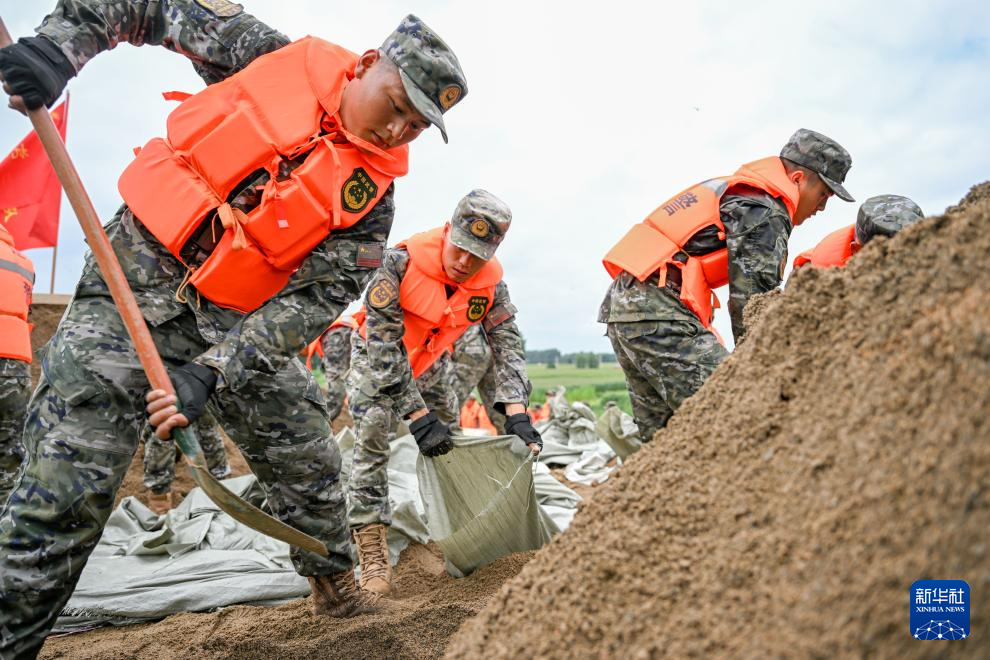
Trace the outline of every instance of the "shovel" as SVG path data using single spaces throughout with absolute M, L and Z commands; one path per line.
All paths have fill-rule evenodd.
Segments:
M 87 240 L 126 327 L 151 386 L 171 394 L 175 391 L 131 290 L 91 201 L 46 108 L 42 107 L 27 113 L 45 149 L 85 234 Z M 173 429 L 172 435 L 187 460 L 195 482 L 213 501 L 219 508 L 236 520 L 264 534 L 322 556 L 328 556 L 328 550 L 322 542 L 272 517 L 228 490 L 209 473 L 204 455 L 194 431 L 190 428 Z M 11 44 L 11 36 L 0 18 L 0 48 Z

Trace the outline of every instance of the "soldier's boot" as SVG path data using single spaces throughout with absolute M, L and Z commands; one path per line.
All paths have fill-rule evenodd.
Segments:
M 373 613 L 385 609 L 385 603 L 379 595 L 361 589 L 356 585 L 353 569 L 345 572 L 327 576 L 307 577 L 311 590 L 313 614 L 341 618 L 345 618 L 364 613 Z
M 387 541 L 387 527 L 382 524 L 372 524 L 353 531 L 354 544 L 357 548 L 360 567 L 361 566 L 360 589 L 382 595 L 390 593 L 392 584 L 392 567 L 390 563 Z
M 156 493 L 152 491 L 148 498 L 148 508 L 158 515 L 163 515 L 173 508 L 173 496 L 171 491 L 167 491 L 163 493 Z

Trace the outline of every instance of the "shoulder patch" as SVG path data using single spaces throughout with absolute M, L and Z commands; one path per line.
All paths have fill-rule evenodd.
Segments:
M 377 194 L 378 186 L 362 167 L 357 167 L 341 187 L 341 200 L 343 209 L 348 212 L 355 213 L 362 211 Z
M 222 18 L 229 18 L 237 15 L 243 12 L 243 6 L 226 0 L 195 0 L 197 4 L 209 11 L 216 16 Z
M 506 321 L 514 317 L 517 311 L 515 307 L 511 304 L 503 304 L 496 307 L 486 316 L 484 323 L 485 329 L 489 331 L 497 327 Z
M 387 306 L 397 299 L 399 291 L 397 286 L 390 280 L 382 277 L 369 291 L 367 297 L 369 305 L 377 309 L 383 308 Z
M 489 298 L 485 296 L 472 296 L 469 300 L 469 306 L 466 314 L 468 321 L 475 323 L 481 320 L 485 316 L 489 303 Z

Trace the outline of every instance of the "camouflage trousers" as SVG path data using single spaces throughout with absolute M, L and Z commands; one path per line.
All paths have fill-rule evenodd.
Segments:
M 322 367 L 328 387 L 326 393 L 328 411 L 331 419 L 336 419 L 343 409 L 346 393 L 346 383 L 347 375 L 350 365 L 351 343 L 351 328 L 341 328 L 326 332 L 321 340 L 325 355 L 322 361 Z
M 27 406 L 31 391 L 30 364 L 21 360 L 0 358 L 0 509 L 6 500 L 7 496 L 15 481 L 23 454 L 21 437 Z
M 142 433 L 144 441 L 144 485 L 154 493 L 168 493 L 175 477 L 177 445 L 173 442 L 161 440 L 154 435 L 149 424 L 145 424 Z M 210 472 L 216 479 L 222 479 L 231 474 L 222 435 L 215 419 L 208 410 L 195 422 L 197 434 Z
M 354 529 L 377 523 L 391 525 L 392 515 L 388 494 L 388 477 L 387 468 L 390 455 L 390 442 L 394 437 L 394 429 L 399 421 L 387 398 L 376 397 L 377 390 L 365 350 L 353 352 L 348 386 L 351 412 L 355 422 L 355 443 L 351 472 L 347 486 L 347 514 L 350 527 Z M 428 409 L 435 413 L 442 422 L 449 425 L 457 425 L 459 410 L 452 383 L 453 371 L 448 355 L 445 355 L 416 379 L 415 383 Z
M 132 460 L 146 417 L 143 400 L 149 386 L 112 300 L 102 297 L 74 298 L 49 345 L 40 382 L 29 403 L 24 435 L 25 460 L 19 480 L 0 516 L 0 656 L 36 654 L 74 588 L 112 510 L 115 495 Z M 334 574 L 351 568 L 350 545 L 343 494 L 339 479 L 340 457 L 318 386 L 300 361 L 291 359 L 278 373 L 259 373 L 235 391 L 223 387 L 209 400 L 212 411 L 234 439 L 265 490 L 269 507 L 276 517 L 326 543 L 331 555 L 325 558 L 293 547 L 291 554 L 297 572 L 305 576 Z M 200 335 L 192 312 L 187 312 L 150 329 L 158 349 L 167 365 L 174 368 L 197 357 L 209 348 Z
M 644 443 L 652 440 L 654 434 L 664 426 L 683 401 L 694 394 L 728 355 L 727 350 L 718 342 L 717 338 L 697 321 L 693 323 L 681 320 L 618 322 L 608 323 L 607 333 L 619 363 L 625 374 L 635 419 Z

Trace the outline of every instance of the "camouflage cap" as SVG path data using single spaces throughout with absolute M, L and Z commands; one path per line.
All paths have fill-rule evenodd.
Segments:
M 917 223 L 925 217 L 921 208 L 912 200 L 903 196 L 886 194 L 872 197 L 868 199 L 860 206 L 855 227 L 856 241 L 863 246 L 876 236 L 892 236 L 908 226 Z
M 512 217 L 511 210 L 503 201 L 485 190 L 475 189 L 459 201 L 451 220 L 450 240 L 456 246 L 487 261 L 491 259 L 509 228 Z
M 466 79 L 456 56 L 446 43 L 417 17 L 411 14 L 404 18 L 400 25 L 382 44 L 381 49 L 385 56 L 397 65 L 406 92 L 415 109 L 439 129 L 446 144 L 447 136 L 443 119 L 443 114 L 461 100 L 467 93 Z
M 855 201 L 842 184 L 851 166 L 851 156 L 843 147 L 829 137 L 808 129 L 798 129 L 790 138 L 781 151 L 780 156 L 816 172 L 833 192 L 843 200 L 850 202 Z

